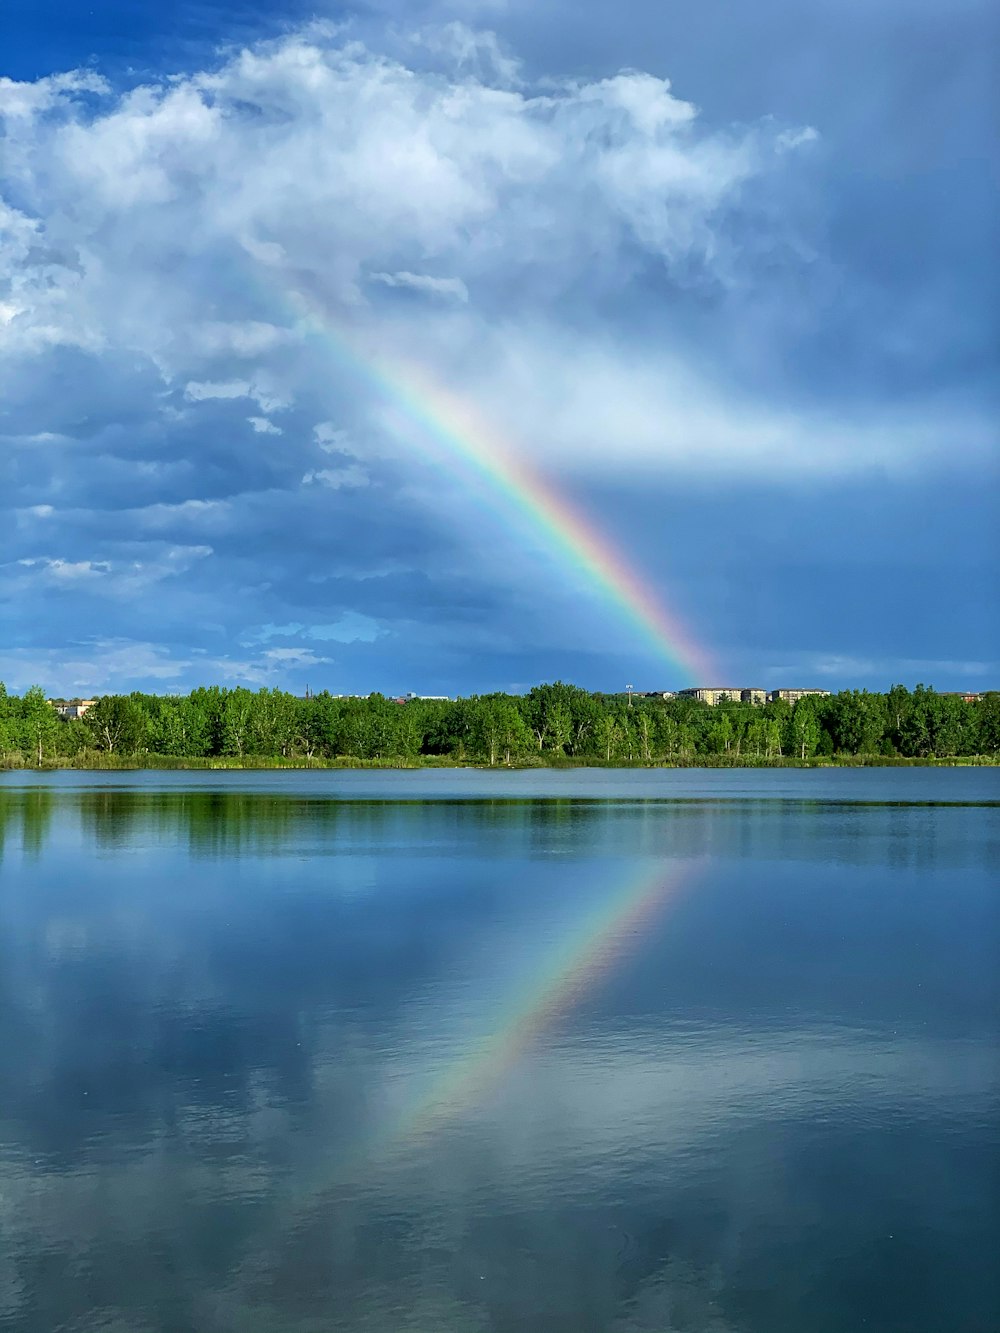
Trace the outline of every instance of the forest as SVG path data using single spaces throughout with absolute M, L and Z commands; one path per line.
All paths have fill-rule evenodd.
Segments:
M 758 705 L 726 702 L 711 707 L 694 699 L 594 693 L 562 682 L 539 685 L 522 696 L 497 693 L 450 700 L 416 699 L 400 702 L 377 693 L 364 697 L 341 697 L 324 692 L 302 698 L 277 689 L 201 687 L 185 695 L 122 694 L 101 696 L 82 719 L 64 720 L 37 686 L 14 696 L 0 682 L 0 767 L 227 767 L 466 764 L 492 766 L 600 764 L 613 765 L 743 766 L 851 762 L 877 763 L 955 761 L 997 762 L 1000 757 L 1000 692 L 987 693 L 972 701 L 918 684 L 914 690 L 896 684 L 886 694 L 857 690 Z

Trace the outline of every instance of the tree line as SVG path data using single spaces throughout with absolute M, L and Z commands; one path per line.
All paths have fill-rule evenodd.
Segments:
M 846 690 L 831 696 L 805 696 L 792 706 L 782 700 L 760 706 L 727 701 L 711 707 L 697 700 L 594 693 L 560 681 L 535 687 L 525 695 L 489 694 L 451 700 L 413 699 L 402 704 L 377 693 L 362 698 L 338 697 L 325 692 L 302 698 L 277 689 L 202 687 L 184 695 L 121 694 L 101 696 L 82 719 L 62 719 L 37 686 L 15 697 L 0 682 L 0 755 L 5 766 L 95 762 L 222 761 L 251 766 L 258 760 L 293 763 L 371 762 L 384 763 L 457 762 L 495 766 L 531 763 L 682 764 L 746 764 L 846 758 L 916 759 L 1000 756 L 1000 693 L 989 693 L 972 702 L 919 685 L 912 691 L 898 684 L 886 693 Z

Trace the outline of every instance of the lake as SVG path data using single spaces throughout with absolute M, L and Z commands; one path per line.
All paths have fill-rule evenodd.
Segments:
M 0 1329 L 28 1333 L 683 1333 L 994 1333 L 1000 1328 L 998 1146 L 1000 772 L 987 769 L 0 774 Z

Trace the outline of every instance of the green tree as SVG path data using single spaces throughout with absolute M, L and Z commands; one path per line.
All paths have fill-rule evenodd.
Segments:
M 643 763 L 650 764 L 653 760 L 654 749 L 657 739 L 656 717 L 650 708 L 643 705 L 636 708 L 634 728 L 640 758 Z
M 263 756 L 288 756 L 294 742 L 296 727 L 296 702 L 292 695 L 276 689 L 262 688 L 254 695 L 248 729 L 248 745 L 253 753 Z
M 473 722 L 475 743 L 479 753 L 492 767 L 501 761 L 509 766 L 515 758 L 523 757 L 532 747 L 532 734 L 523 717 L 510 696 L 496 694 L 478 698 Z
M 41 686 L 31 686 L 18 702 L 17 715 L 17 737 L 20 749 L 33 756 L 40 767 L 46 753 L 53 752 L 60 722 L 59 716 L 48 702 Z
M 692 761 L 698 752 L 698 739 L 696 730 L 690 721 L 685 721 L 678 724 L 678 756 L 683 760 Z
M 246 687 L 237 687 L 225 692 L 222 702 L 220 717 L 220 754 L 243 757 L 248 751 L 248 746 L 251 736 L 251 728 L 254 712 L 254 694 Z
M 938 696 L 933 707 L 931 744 L 933 753 L 939 756 L 953 756 L 970 752 L 974 742 L 973 729 L 969 724 L 969 707 L 961 698 L 953 696 Z
M 610 712 L 603 712 L 598 719 L 596 734 L 599 751 L 603 759 L 609 763 L 615 758 L 619 758 L 624 736 L 623 730 L 616 716 Z
M 189 696 L 166 696 L 158 698 L 144 695 L 143 700 L 148 720 L 147 742 L 152 753 L 181 757 L 199 757 L 208 753 L 208 728 L 206 715 Z
M 905 757 L 925 757 L 933 751 L 933 737 L 936 708 L 933 690 L 919 683 L 910 697 L 909 706 L 900 731 L 899 750 Z
M 722 713 L 710 729 L 708 738 L 712 753 L 722 754 L 729 753 L 734 741 L 734 730 L 731 718 L 727 713 Z
M 911 708 L 911 698 L 909 690 L 901 684 L 894 684 L 886 696 L 886 739 L 894 752 L 902 753 L 903 737 Z
M 605 712 L 600 701 L 594 696 L 581 691 L 578 696 L 574 697 L 570 706 L 573 721 L 572 736 L 569 745 L 569 751 L 574 757 L 601 753 L 601 741 L 598 732 Z
M 17 747 L 17 732 L 15 712 L 4 683 L 0 681 L 0 755 L 5 756 Z
M 820 740 L 821 730 L 816 711 L 812 701 L 809 697 L 803 697 L 796 702 L 790 716 L 786 731 L 789 749 L 798 758 L 803 760 L 815 756 Z
M 84 722 L 93 737 L 96 747 L 111 753 L 133 754 L 142 749 L 146 741 L 148 725 L 146 715 L 137 699 L 131 696 L 107 695 L 98 699 L 85 715 Z
M 971 706 L 974 710 L 975 743 L 977 752 L 983 755 L 1000 755 L 1000 692 L 990 691 Z
M 310 759 L 320 753 L 329 753 L 330 738 L 334 729 L 335 703 L 327 691 L 296 702 L 294 713 L 293 743 L 296 750 Z
M 842 691 L 835 697 L 831 720 L 831 730 L 836 750 L 848 754 L 877 754 L 881 750 L 886 728 L 886 709 L 884 697 L 864 691 Z
M 223 715 L 228 691 L 218 686 L 196 688 L 188 697 L 190 726 L 192 736 L 198 738 L 195 743 L 203 747 L 200 752 L 209 755 L 220 755 L 227 752 L 224 748 L 224 724 Z

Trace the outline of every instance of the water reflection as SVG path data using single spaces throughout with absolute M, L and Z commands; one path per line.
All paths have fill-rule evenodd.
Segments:
M 242 791 L 0 790 L 0 826 L 8 829 L 0 928 L 0 1327 L 27 1333 L 64 1329 L 492 1330 L 623 1333 L 627 1330 L 809 1331 L 861 1326 L 927 1332 L 992 1328 L 1000 1304 L 992 1267 L 998 1227 L 989 1183 L 997 1097 L 996 895 L 990 877 L 998 813 L 988 807 L 850 807 L 787 803 L 355 802 Z
M 611 837 L 627 854 L 840 860 L 920 867 L 961 859 L 969 814 L 1000 808 L 1000 784 L 981 773 L 956 771 L 939 774 L 948 780 L 971 777 L 976 785 L 957 791 L 944 789 L 941 800 L 870 799 L 754 798 L 742 790 L 739 796 L 633 796 L 616 800 L 569 797 L 538 799 L 464 797 L 427 800 L 415 797 L 374 800 L 316 795 L 291 789 L 133 789 L 107 785 L 68 787 L 0 785 L 0 855 L 13 834 L 24 849 L 37 852 L 51 832 L 52 801 L 58 791 L 62 834 L 78 825 L 80 837 L 102 849 L 184 844 L 191 855 L 222 858 L 280 853 L 292 847 L 307 851 L 349 849 L 387 831 L 391 842 L 423 847 L 425 815 L 430 808 L 443 838 L 475 822 L 479 836 L 491 838 L 502 855 L 513 846 L 547 854 L 578 851 L 581 840 L 599 850 Z M 887 770 L 886 782 L 913 777 L 912 772 Z M 970 854 L 982 855 L 975 843 Z
M 43 786 L 9 791 L 0 786 L 0 865 L 2 865 L 4 850 L 11 836 L 17 836 L 19 846 L 27 855 L 37 855 L 41 850 L 50 830 L 54 797 L 53 789 Z

